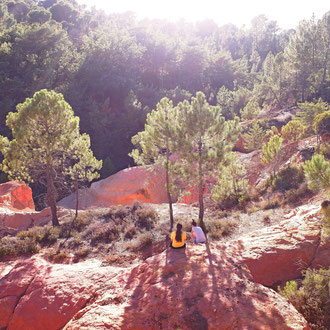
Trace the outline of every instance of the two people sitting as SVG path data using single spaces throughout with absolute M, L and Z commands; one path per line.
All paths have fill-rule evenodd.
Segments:
M 171 243 L 170 247 L 174 248 L 175 249 L 185 248 L 186 244 L 185 243 L 186 238 L 187 240 L 187 235 L 186 233 L 182 231 L 182 226 L 179 222 L 177 225 L 177 230 L 171 234 Z M 198 227 L 195 221 L 192 221 L 192 226 L 191 237 L 193 241 L 195 244 L 200 243 L 204 243 L 206 240 L 206 238 L 202 228 Z

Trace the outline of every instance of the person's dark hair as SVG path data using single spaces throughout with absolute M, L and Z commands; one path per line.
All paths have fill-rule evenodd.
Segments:
M 193 219 L 192 224 L 192 226 L 197 226 L 197 224 Z
M 182 226 L 179 222 L 177 225 L 176 236 L 175 234 L 175 239 L 177 242 L 181 242 L 182 240 Z

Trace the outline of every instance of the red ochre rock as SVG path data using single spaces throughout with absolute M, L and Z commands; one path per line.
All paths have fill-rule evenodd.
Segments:
M 46 208 L 39 212 L 38 211 L 32 212 L 15 212 L 9 209 L 0 208 L 0 238 L 6 233 L 13 229 L 18 231 L 25 230 L 32 226 L 38 226 L 46 224 L 51 221 L 51 213 L 50 208 Z M 70 211 L 64 208 L 58 207 L 57 212 L 58 218 L 68 214 Z
M 23 183 L 12 181 L 0 184 L 0 207 L 3 207 L 19 211 L 34 211 L 35 209 L 34 203 L 32 197 L 32 192 L 30 188 Z
M 45 209 L 40 212 L 35 211 L 34 203 L 33 202 L 31 189 L 23 183 L 19 183 L 14 181 L 10 181 L 2 184 L 0 184 L 0 238 L 6 234 L 10 233 L 12 234 L 20 230 L 25 230 L 33 225 L 41 225 L 49 222 L 51 218 L 50 208 Z M 64 212 L 69 212 L 62 209 L 58 211 L 60 216 Z
M 278 224 L 255 232 L 238 240 L 221 243 L 211 243 L 196 245 L 189 243 L 185 251 L 168 249 L 161 253 L 147 259 L 141 264 L 127 268 L 122 268 L 102 265 L 100 260 L 92 259 L 76 264 L 51 264 L 39 255 L 13 264 L 0 261 L 0 273 L 3 277 L 0 281 L 0 328 L 5 327 L 9 330 L 18 329 L 98 329 L 177 329 L 309 329 L 307 322 L 288 301 L 266 286 L 273 286 L 280 282 L 294 279 L 301 276 L 301 270 L 305 269 L 318 259 L 320 236 L 320 205 L 307 205 L 295 209 Z M 329 256 L 323 263 L 329 262 Z
M 150 167 L 137 166 L 122 170 L 115 174 L 107 178 L 94 183 L 88 188 L 79 190 L 79 209 L 85 209 L 93 207 L 106 207 L 112 205 L 130 205 L 135 201 L 139 201 L 145 203 L 164 203 L 168 201 L 165 185 L 165 176 L 163 171 L 159 169 L 152 171 Z M 61 200 L 57 205 L 69 208 L 75 208 L 75 195 L 71 193 L 71 195 Z
M 301 271 L 313 265 L 315 268 L 326 267 L 330 266 L 330 251 L 329 246 L 325 246 L 321 249 L 319 248 L 320 240 L 320 206 L 305 205 L 295 210 L 287 216 L 287 219 L 282 221 L 280 225 L 263 228 L 259 232 L 244 236 L 238 241 L 229 243 L 227 250 L 230 254 L 232 250 L 238 255 L 242 263 L 246 265 L 250 272 L 254 281 L 264 285 L 271 286 L 301 277 Z

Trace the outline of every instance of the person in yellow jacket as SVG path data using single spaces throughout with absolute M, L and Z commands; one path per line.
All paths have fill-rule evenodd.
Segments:
M 186 248 L 185 241 L 187 239 L 187 235 L 186 233 L 182 231 L 182 226 L 179 222 L 177 225 L 177 230 L 171 234 L 171 243 L 170 247 L 174 248 L 175 249 Z

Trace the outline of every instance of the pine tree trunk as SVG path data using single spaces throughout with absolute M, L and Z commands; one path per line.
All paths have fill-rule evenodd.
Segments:
M 57 218 L 56 198 L 56 192 L 54 184 L 53 175 L 53 168 L 49 165 L 48 164 L 46 169 L 47 185 L 47 198 L 49 206 L 50 206 L 52 218 L 52 223 L 54 227 L 59 225 L 58 216 Z
M 166 157 L 166 185 L 168 200 L 169 205 L 170 223 L 170 231 L 172 231 L 174 224 L 173 208 L 172 197 L 170 192 L 170 188 L 169 169 L 169 150 L 167 146 Z
M 75 211 L 75 218 L 77 218 L 78 214 L 79 198 L 78 180 L 76 180 L 75 183 L 75 200 L 76 204 Z
M 204 215 L 204 206 L 203 193 L 204 183 L 202 169 L 202 143 L 201 139 L 200 139 L 198 147 L 199 154 L 198 171 L 198 178 L 199 198 L 199 219 L 200 225 L 204 232 L 206 228 L 205 227 L 203 219 Z

